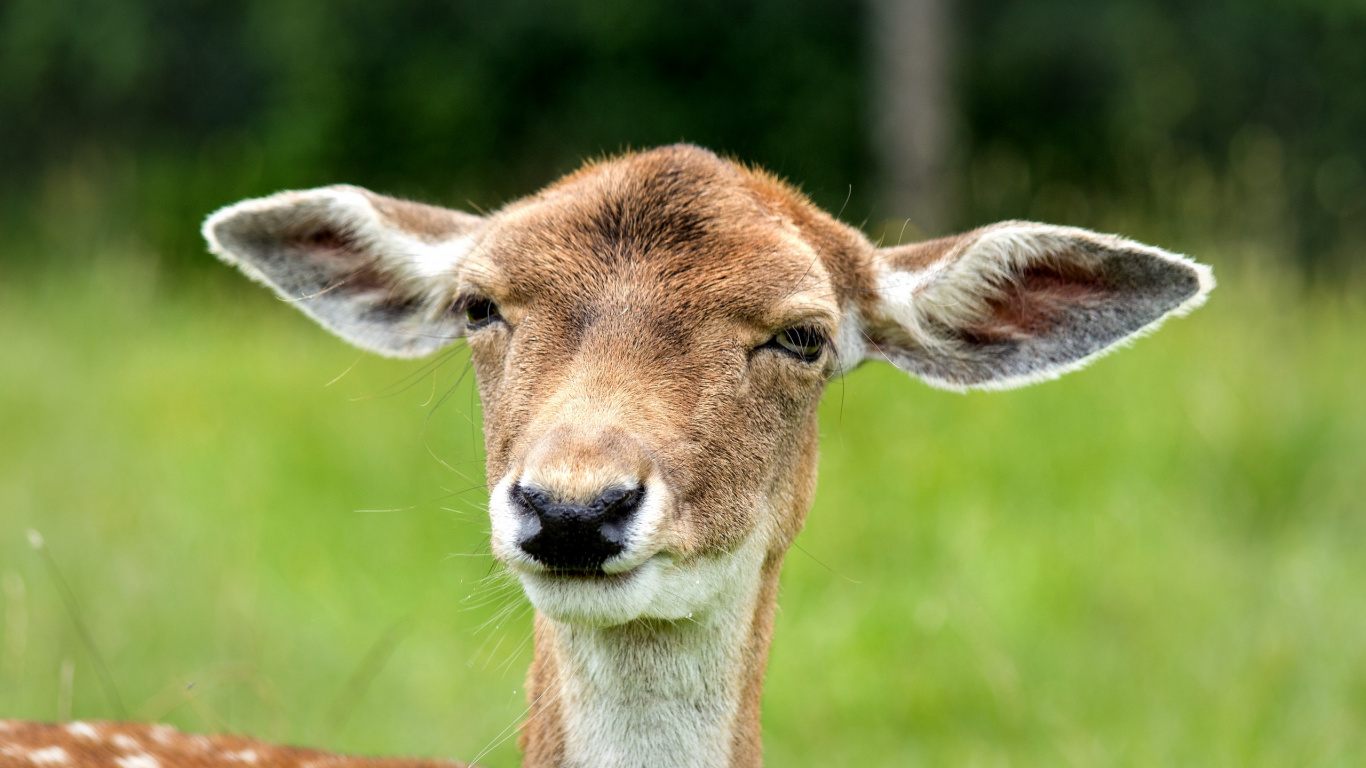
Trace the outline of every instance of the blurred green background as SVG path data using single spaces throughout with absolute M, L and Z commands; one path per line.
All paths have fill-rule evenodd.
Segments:
M 206 212 L 247 195 L 342 181 L 458 207 L 491 209 L 602 153 L 685 139 L 772 168 L 872 235 L 910 236 L 1019 216 L 1122 232 L 1213 262 L 1222 283 L 1206 308 L 1084 372 L 1027 391 L 961 396 L 937 392 L 873 364 L 832 385 L 824 405 L 821 487 L 806 531 L 788 557 L 764 708 L 770 765 L 1358 766 L 1366 762 L 1366 318 L 1362 272 L 1366 230 L 1366 5 L 1352 0 L 940 2 L 947 13 L 939 219 L 898 208 L 888 183 L 875 39 L 885 7 L 853 1 L 575 2 L 7 0 L 0 16 L 0 716 L 45 719 L 119 716 L 29 529 L 42 533 L 128 716 L 358 752 L 448 755 L 498 768 L 518 763 L 509 728 L 522 714 L 530 609 L 488 558 L 478 408 L 461 352 L 437 368 L 363 357 L 205 255 L 196 230 Z

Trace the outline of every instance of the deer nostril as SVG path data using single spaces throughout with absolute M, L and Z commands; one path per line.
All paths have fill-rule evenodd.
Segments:
M 639 485 L 611 488 L 587 504 L 563 503 L 544 490 L 519 484 L 512 489 L 512 499 L 523 513 L 525 520 L 522 536 L 518 544 L 522 550 L 550 569 L 572 571 L 598 571 L 606 560 L 618 554 L 625 548 L 630 523 L 644 495 L 644 488 Z

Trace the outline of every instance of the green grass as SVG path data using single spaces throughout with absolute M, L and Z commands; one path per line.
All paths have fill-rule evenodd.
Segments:
M 765 702 L 766 751 L 771 766 L 1362 766 L 1366 756 L 1366 309 L 1346 293 L 1304 292 L 1280 274 L 1247 270 L 1224 277 L 1209 306 L 1083 373 L 1025 391 L 961 396 L 937 392 L 873 364 L 832 387 L 824 403 L 821 487 L 806 530 L 787 562 Z M 484 578 L 490 569 L 485 545 L 477 410 L 467 379 L 434 414 L 428 400 L 447 391 L 465 365 L 461 356 L 408 391 L 382 396 L 421 365 L 362 359 L 354 352 L 281 303 L 224 272 L 216 282 L 161 281 L 134 260 L 0 279 L 0 576 L 5 586 L 0 671 L 0 716 L 55 719 L 66 705 L 62 668 L 74 670 L 68 706 L 72 717 L 114 717 L 92 662 L 25 531 L 44 534 L 131 716 L 158 718 L 195 731 L 229 728 L 279 740 L 364 752 L 475 757 L 521 715 L 530 613 L 513 589 Z M 368 656 L 395 625 L 401 639 L 362 696 L 346 693 Z M 512 739 L 482 758 L 494 768 L 517 764 Z M 331 723 L 338 708 L 352 712 L 345 726 Z

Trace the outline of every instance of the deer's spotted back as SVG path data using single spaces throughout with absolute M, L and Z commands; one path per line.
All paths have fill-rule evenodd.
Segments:
M 277 746 L 237 736 L 185 734 L 167 725 L 86 721 L 52 724 L 21 721 L 0 721 L 0 768 L 220 768 L 461 768 L 461 764 L 436 760 L 375 759 L 337 755 L 313 750 Z

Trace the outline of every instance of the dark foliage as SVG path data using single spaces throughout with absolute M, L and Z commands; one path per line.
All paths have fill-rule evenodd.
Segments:
M 864 6 L 859 0 L 687 0 L 680 2 L 408 0 L 380 3 L 357 0 L 10 0 L 0 7 L 0 215 L 12 232 L 54 213 L 77 180 L 98 191 L 102 215 L 177 262 L 201 258 L 196 224 L 206 212 L 233 199 L 288 188 L 344 181 L 451 205 L 494 207 L 601 153 L 687 139 L 768 167 L 798 182 L 822 204 L 856 222 L 884 217 L 874 201 Z M 958 219 L 965 225 L 1007 216 L 1034 216 L 1098 225 L 1097 206 L 1126 206 L 1161 221 L 1189 215 L 1192 183 L 1215 178 L 1199 225 L 1241 227 L 1247 218 L 1275 224 L 1298 253 L 1310 260 L 1348 255 L 1366 236 L 1366 9 L 1347 0 L 970 0 L 958 7 L 963 194 Z
M 968 53 L 960 82 L 976 171 L 972 201 L 977 216 L 1026 215 L 1040 208 L 1059 217 L 1100 197 L 1146 208 L 1150 214 L 1170 220 L 1195 213 L 1196 225 L 1232 231 L 1279 228 L 1285 244 L 1307 262 L 1360 258 L 1366 233 L 1366 4 L 1344 0 L 972 0 L 960 19 Z M 1203 176 L 1223 181 L 1204 190 L 1198 183 Z

